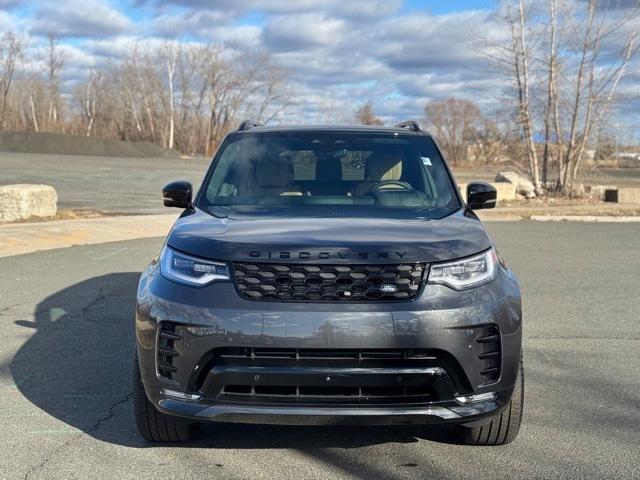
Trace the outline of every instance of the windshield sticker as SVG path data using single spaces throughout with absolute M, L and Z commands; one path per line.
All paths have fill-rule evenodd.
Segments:
M 426 157 L 422 156 L 419 158 L 421 158 L 423 165 L 427 166 L 431 166 L 432 164 L 429 157 Z

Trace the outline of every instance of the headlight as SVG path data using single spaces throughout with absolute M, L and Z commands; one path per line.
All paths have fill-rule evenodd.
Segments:
M 445 285 L 458 290 L 475 287 L 488 282 L 494 279 L 496 272 L 497 257 L 493 248 L 479 255 L 461 260 L 447 263 L 438 263 L 432 265 L 429 274 L 428 283 L 436 283 Z
M 219 280 L 230 280 L 229 269 L 226 264 L 212 261 L 190 256 L 176 251 L 166 245 L 161 254 L 161 272 L 164 277 L 170 280 L 190 286 L 201 287 Z

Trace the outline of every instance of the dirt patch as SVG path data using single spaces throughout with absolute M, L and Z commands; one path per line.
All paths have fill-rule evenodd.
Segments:
M 5 132 L 0 134 L 0 151 L 33 154 L 39 153 L 48 154 L 122 157 L 153 157 L 176 158 L 180 157 L 180 153 L 174 150 L 164 149 L 150 142 L 134 142 L 110 140 L 92 137 L 84 137 L 50 133 L 18 132 Z
M 531 218 L 532 216 L 547 215 L 592 216 L 610 216 L 614 217 L 627 216 L 640 216 L 640 205 L 628 204 L 609 203 L 586 198 L 582 199 L 569 199 L 549 197 L 545 198 L 539 198 L 523 201 L 502 201 L 495 209 L 483 211 L 483 217 L 488 218 L 501 215 L 512 215 L 524 218 Z
M 106 215 L 102 213 L 92 210 L 59 209 L 55 216 L 45 217 L 34 217 L 8 222 L 0 222 L 0 225 L 6 225 L 28 223 L 38 223 L 59 220 L 68 220 L 85 219 L 100 218 L 108 216 L 115 216 L 114 214 Z

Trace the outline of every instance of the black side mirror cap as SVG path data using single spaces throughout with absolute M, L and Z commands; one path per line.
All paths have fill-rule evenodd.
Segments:
M 495 208 L 497 197 L 497 191 L 493 186 L 485 182 L 470 182 L 467 187 L 467 207 L 473 210 L 492 208 Z
M 192 187 L 191 183 L 184 181 L 178 181 L 167 184 L 162 191 L 164 206 L 182 208 L 184 209 L 191 208 L 192 204 L 193 187 Z

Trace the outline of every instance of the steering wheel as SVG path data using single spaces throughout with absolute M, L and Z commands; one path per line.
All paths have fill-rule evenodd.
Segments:
M 414 192 L 415 190 L 412 185 L 406 182 L 397 180 L 384 180 L 378 182 L 367 190 L 366 194 L 373 193 L 377 193 L 384 187 L 389 185 L 393 185 L 399 187 L 404 191 L 410 192 Z

